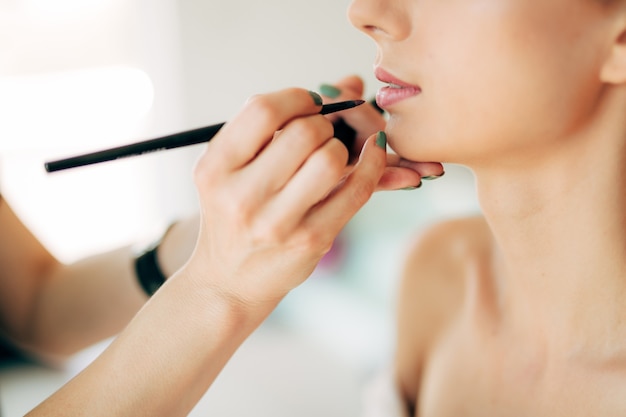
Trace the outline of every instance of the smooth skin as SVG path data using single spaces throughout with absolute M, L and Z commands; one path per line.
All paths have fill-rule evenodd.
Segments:
M 347 166 L 349 151 L 333 135 L 332 121 L 318 114 L 320 108 L 309 91 L 294 88 L 251 98 L 236 117 L 208 144 L 193 173 L 201 207 L 199 216 L 180 223 L 168 232 L 159 250 L 159 262 L 170 278 L 147 303 L 132 270 L 132 253 L 127 247 L 70 265 L 60 264 L 37 240 L 19 220 L 6 201 L 0 199 L 0 285 L 1 331 L 6 338 L 35 354 L 64 356 L 112 334 L 118 336 L 94 362 L 31 412 L 28 416 L 185 416 L 192 409 L 241 343 L 255 330 L 289 291 L 307 279 L 338 233 L 375 190 L 399 189 L 444 169 L 440 164 L 409 164 L 400 168 L 398 159 L 387 160 L 384 135 L 377 135 L 370 124 L 358 130 L 369 139 L 360 141 L 359 158 L 355 165 Z
M 405 82 L 422 87 L 422 94 L 389 106 L 388 144 L 406 160 L 434 160 L 464 164 L 474 172 L 483 216 L 438 224 L 416 238 L 406 262 L 399 297 L 399 317 L 395 375 L 411 415 L 426 417 L 457 416 L 626 416 L 626 140 L 626 2 L 587 0 L 389 0 L 353 0 L 348 14 L 353 24 L 376 41 L 378 52 L 375 64 Z

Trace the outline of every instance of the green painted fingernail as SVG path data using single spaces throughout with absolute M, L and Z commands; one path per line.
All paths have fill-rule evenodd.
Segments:
M 378 146 L 384 150 L 386 150 L 387 144 L 387 137 L 384 131 L 380 131 L 377 133 L 376 140 L 376 145 Z
M 399 190 L 409 191 L 418 189 L 422 187 L 422 182 L 420 182 L 417 186 L 407 187 L 401 189 Z
M 330 98 L 336 98 L 341 94 L 341 90 L 329 84 L 322 84 L 319 89 L 321 94 L 326 96 Z
M 312 91 L 309 91 L 310 96 L 312 97 L 314 101 L 317 106 L 321 106 L 323 104 L 323 100 L 321 96 L 317 93 Z
M 422 177 L 422 180 L 434 180 L 442 177 L 443 175 L 444 177 L 445 172 L 443 172 L 443 173 L 439 175 L 435 175 L 427 176 Z

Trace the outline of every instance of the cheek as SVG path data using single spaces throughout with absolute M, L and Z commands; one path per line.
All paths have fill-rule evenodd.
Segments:
M 406 114 L 391 118 L 389 125 L 390 147 L 408 159 L 436 160 L 465 163 L 476 157 L 483 158 L 491 152 L 499 155 L 503 152 L 515 152 L 534 144 L 543 144 L 559 138 L 577 128 L 591 113 L 599 88 L 595 60 L 588 57 L 595 55 L 590 45 L 572 29 L 554 25 L 549 19 L 516 10 L 509 13 L 516 18 L 507 18 L 507 14 L 480 15 L 482 19 L 453 18 L 455 30 L 442 31 L 425 25 L 421 36 L 437 40 L 429 43 L 423 51 L 423 94 L 412 103 L 412 118 Z

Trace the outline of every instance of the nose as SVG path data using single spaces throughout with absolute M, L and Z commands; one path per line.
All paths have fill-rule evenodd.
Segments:
M 401 40 L 406 38 L 410 33 L 411 27 L 409 14 L 405 7 L 403 7 L 404 0 L 353 0 L 348 9 L 348 17 L 353 26 L 360 30 L 371 37 L 377 42 L 385 39 L 396 40 Z

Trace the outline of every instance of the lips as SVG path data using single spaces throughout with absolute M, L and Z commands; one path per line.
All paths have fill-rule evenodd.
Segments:
M 402 101 L 420 94 L 422 90 L 419 86 L 407 83 L 395 77 L 380 67 L 375 67 L 375 75 L 378 80 L 387 84 L 387 86 L 380 88 L 376 96 L 376 103 L 382 108 L 387 108 Z

